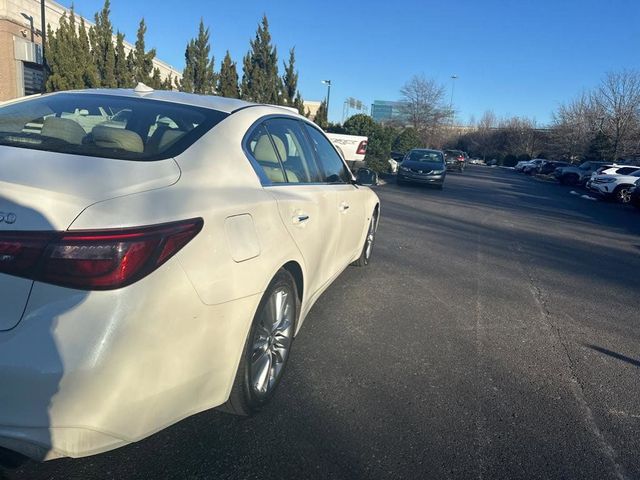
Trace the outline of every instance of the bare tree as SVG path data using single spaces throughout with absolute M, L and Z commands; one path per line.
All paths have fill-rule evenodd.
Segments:
M 414 75 L 401 89 L 400 111 L 410 124 L 427 141 L 444 122 L 449 113 L 446 105 L 444 101 L 445 95 L 445 90 L 444 86 L 439 84 L 432 79 L 428 79 L 423 75 Z
M 640 125 L 640 74 L 636 71 L 625 70 L 621 72 L 611 72 L 606 75 L 600 86 L 592 95 L 592 100 L 602 118 L 602 131 L 610 141 L 612 152 L 612 161 L 624 156 L 636 153 L 637 140 L 636 136 Z
M 590 95 L 583 93 L 575 99 L 558 107 L 557 111 L 553 113 L 551 128 L 551 150 L 555 156 L 572 161 L 581 160 L 588 149 L 597 129 L 602 125 L 598 119 L 602 116 L 592 101 Z

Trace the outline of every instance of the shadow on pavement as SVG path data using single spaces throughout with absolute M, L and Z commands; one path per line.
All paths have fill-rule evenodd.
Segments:
M 640 361 L 626 356 L 616 352 L 609 350 L 605 348 L 590 344 L 584 344 L 585 348 L 586 347 L 604 354 L 621 361 L 628 363 L 637 367 L 640 367 Z

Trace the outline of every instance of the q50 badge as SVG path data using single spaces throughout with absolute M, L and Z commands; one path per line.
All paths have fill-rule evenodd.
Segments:
M 0 212 L 0 223 L 13 224 L 17 220 L 17 216 L 13 213 Z

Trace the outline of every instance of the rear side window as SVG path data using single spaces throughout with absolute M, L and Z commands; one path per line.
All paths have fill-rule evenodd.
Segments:
M 147 161 L 173 157 L 183 152 L 205 133 L 229 115 L 215 110 L 168 102 L 111 95 L 72 93 L 59 93 L 0 107 L 0 145 L 47 151 L 117 159 Z
M 321 174 L 316 162 L 313 152 L 302 129 L 301 124 L 296 120 L 281 118 L 266 120 L 266 126 L 273 142 L 277 147 L 287 179 L 287 183 L 317 183 L 321 182 Z
M 351 176 L 341 158 L 329 140 L 315 128 L 310 126 L 305 123 L 305 127 L 309 135 L 313 148 L 314 148 L 324 174 L 323 181 L 329 183 L 346 183 L 350 181 Z

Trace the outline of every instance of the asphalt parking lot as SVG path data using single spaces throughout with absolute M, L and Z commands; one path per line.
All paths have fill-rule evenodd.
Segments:
M 640 211 L 581 198 L 566 188 L 495 168 L 471 167 L 461 175 L 450 173 L 443 192 L 421 187 L 399 187 L 392 183 L 376 188 L 382 200 L 382 215 L 372 264 L 367 269 L 349 268 L 324 295 L 312 311 L 294 346 L 288 371 L 273 403 L 257 416 L 246 420 L 211 411 L 193 416 L 141 442 L 102 455 L 81 459 L 64 459 L 43 464 L 0 461 L 0 479 L 121 479 L 126 478 L 297 479 L 530 478 L 640 479 Z

